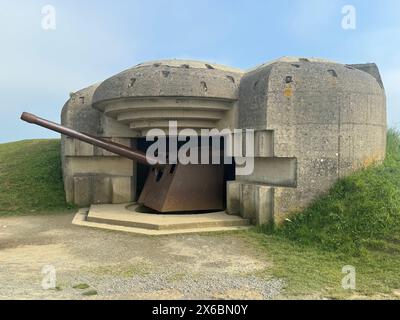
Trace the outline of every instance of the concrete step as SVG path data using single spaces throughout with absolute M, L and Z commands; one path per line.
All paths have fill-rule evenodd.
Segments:
M 140 206 L 134 204 L 129 206 L 126 204 L 114 204 L 112 205 L 93 205 L 88 209 L 80 210 L 76 215 L 73 221 L 73 224 L 91 227 L 142 234 L 153 235 L 160 235 L 185 233 L 208 232 L 239 230 L 250 228 L 250 221 L 234 215 L 229 215 L 225 212 L 200 213 L 196 214 L 163 214 L 145 213 L 134 210 Z

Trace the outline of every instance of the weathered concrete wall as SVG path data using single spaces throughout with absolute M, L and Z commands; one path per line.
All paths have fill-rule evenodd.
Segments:
M 282 168 L 275 167 L 277 171 L 271 173 L 267 170 L 256 169 L 258 173 L 247 177 L 237 177 L 238 181 L 262 185 L 281 186 L 274 191 L 273 208 L 273 215 L 276 222 L 282 221 L 288 213 L 305 207 L 318 195 L 328 190 L 337 179 L 348 174 L 361 167 L 384 159 L 386 143 L 386 125 L 385 94 L 377 69 L 367 65 L 368 72 L 364 72 L 362 65 L 354 67 L 319 60 L 315 61 L 295 58 L 279 60 L 252 70 L 243 76 L 240 87 L 239 108 L 239 127 L 244 128 L 255 128 L 273 131 L 273 160 L 281 162 Z M 296 181 L 288 180 L 286 186 L 277 176 L 286 177 L 296 162 Z M 272 162 L 266 158 L 263 163 Z
M 67 201 L 82 206 L 87 206 L 93 203 L 123 203 L 133 201 L 136 195 L 135 170 L 136 166 L 134 162 L 75 139 L 62 135 L 61 145 L 64 185 Z M 70 128 L 90 134 L 104 137 L 131 147 L 131 139 L 123 136 L 129 128 L 125 129 L 113 119 L 108 119 L 99 111 L 92 107 L 92 96 L 98 85 L 94 85 L 72 94 L 64 106 L 61 115 L 61 123 Z

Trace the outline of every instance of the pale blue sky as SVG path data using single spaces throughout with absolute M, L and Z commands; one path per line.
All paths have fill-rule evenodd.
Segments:
M 291 0 L 268 1 L 264 0 L 214 0 L 102 1 L 18 0 L 10 1 L 0 0 L 0 142 L 58 136 L 46 130 L 19 121 L 21 111 L 28 111 L 59 122 L 60 111 L 70 92 L 75 91 L 105 79 L 142 61 L 166 58 L 187 58 L 205 60 L 246 69 L 269 60 L 284 56 L 302 56 L 326 58 L 344 63 L 376 62 L 381 71 L 388 99 L 388 123 L 392 126 L 400 124 L 400 1 L 306 0 L 301 1 Z M 41 28 L 41 8 L 48 3 L 56 8 L 56 30 L 46 31 Z M 342 30 L 342 7 L 348 3 L 356 8 L 357 21 L 356 30 Z

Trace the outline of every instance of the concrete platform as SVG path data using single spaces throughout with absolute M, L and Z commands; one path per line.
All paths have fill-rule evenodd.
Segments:
M 73 224 L 78 225 L 139 234 L 152 235 L 161 235 L 190 233 L 240 230 L 250 228 L 250 221 L 234 215 L 229 215 L 224 211 L 208 213 L 174 214 L 162 214 L 145 212 L 138 204 L 111 204 L 109 205 L 93 205 L 88 209 L 80 209 L 75 216 L 73 220 Z

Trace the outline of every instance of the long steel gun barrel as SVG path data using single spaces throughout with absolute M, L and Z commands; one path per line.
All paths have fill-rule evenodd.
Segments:
M 148 162 L 156 163 L 153 166 L 160 167 L 165 166 L 157 163 L 157 160 L 148 158 L 144 152 L 139 151 L 131 149 L 123 145 L 84 133 L 65 127 L 61 125 L 45 119 L 36 116 L 30 113 L 23 112 L 21 116 L 21 120 L 55 131 L 68 136 L 85 142 L 96 146 L 129 159 L 135 160 L 141 163 L 148 165 L 153 165 Z

